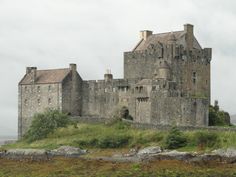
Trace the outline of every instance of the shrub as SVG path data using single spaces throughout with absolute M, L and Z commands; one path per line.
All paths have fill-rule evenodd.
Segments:
M 98 145 L 96 145 L 100 148 L 117 148 L 122 147 L 128 144 L 131 137 L 126 135 L 114 135 L 112 136 L 108 136 L 102 137 L 100 140 L 99 138 Z
M 207 147 L 213 147 L 218 144 L 216 143 L 220 140 L 219 139 L 218 135 L 214 132 L 206 132 L 200 131 L 202 132 L 196 132 L 195 136 L 195 140 L 198 147 L 202 148 Z
M 174 149 L 186 146 L 187 142 L 187 138 L 184 135 L 177 127 L 172 127 L 170 131 L 166 138 L 165 143 L 166 148 L 170 149 Z
M 209 126 L 223 126 L 230 125 L 230 117 L 229 113 L 222 111 L 220 111 L 218 106 L 210 106 L 209 109 Z
M 25 135 L 24 137 L 30 142 L 37 140 L 39 140 L 47 137 L 47 135 L 54 132 L 54 130 L 60 127 L 66 127 L 70 122 L 69 118 L 66 114 L 62 113 L 57 110 L 48 110 L 43 113 L 34 114 L 32 123 L 29 129 Z

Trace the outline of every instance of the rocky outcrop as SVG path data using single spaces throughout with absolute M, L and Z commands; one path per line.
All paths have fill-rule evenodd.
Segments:
M 50 154 L 54 156 L 58 156 L 73 157 L 78 157 L 84 154 L 86 154 L 87 151 L 85 150 L 80 149 L 80 148 L 69 146 L 62 146 L 57 149 L 51 151 Z
M 137 155 L 140 156 L 146 156 L 154 154 L 157 154 L 162 152 L 161 148 L 158 146 L 150 146 L 152 147 L 147 147 L 138 151 Z
M 215 155 L 217 155 L 221 157 L 222 161 L 225 161 L 229 163 L 235 163 L 236 161 L 236 149 L 232 148 L 227 148 L 229 149 L 218 149 L 213 151 L 212 153 Z
M 68 146 L 62 146 L 57 149 L 51 151 L 42 149 L 14 149 L 8 150 L 4 152 L 0 152 L 0 158 L 4 158 L 16 160 L 21 160 L 40 161 L 44 161 L 49 160 L 53 157 L 55 156 L 72 157 L 78 157 L 86 153 L 87 152 L 86 150 L 82 150 L 79 148 Z
M 49 152 L 43 149 L 11 149 L 2 154 L 2 157 L 4 157 L 8 159 L 21 160 L 25 160 L 40 161 L 50 160 L 50 156 Z

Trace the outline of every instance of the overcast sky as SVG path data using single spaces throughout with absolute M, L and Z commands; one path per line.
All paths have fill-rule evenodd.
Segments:
M 77 63 L 79 72 L 83 79 L 102 79 L 106 69 L 111 69 L 115 78 L 119 78 L 123 77 L 123 52 L 131 50 L 139 39 L 139 31 L 145 29 L 152 30 L 156 33 L 170 31 L 183 30 L 183 24 L 190 23 L 194 25 L 194 33 L 202 47 L 209 47 L 213 48 L 212 70 L 212 100 L 218 99 L 221 107 L 232 114 L 236 114 L 236 101 L 235 96 L 236 84 L 236 0 L 230 0 L 133 0 L 19 0 L 0 0 L 0 79 L 1 83 L 0 88 L 0 135 L 15 135 L 17 132 L 17 87 L 18 83 L 25 73 L 26 66 L 36 66 L 40 69 L 53 68 L 63 68 L 68 67 L 69 63 Z

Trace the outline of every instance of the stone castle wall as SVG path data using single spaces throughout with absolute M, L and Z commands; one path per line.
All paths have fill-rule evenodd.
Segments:
M 46 109 L 51 108 L 59 109 L 60 111 L 61 100 L 59 99 L 61 94 L 61 84 L 35 84 L 33 85 L 19 85 L 18 89 L 19 93 L 18 106 L 19 104 L 19 119 L 22 121 L 19 121 L 19 136 L 23 135 L 26 132 L 30 125 L 34 114 L 42 112 Z

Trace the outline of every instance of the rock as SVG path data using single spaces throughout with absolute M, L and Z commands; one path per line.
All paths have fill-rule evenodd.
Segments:
M 219 149 L 212 151 L 212 153 L 223 157 L 236 157 L 236 149 L 230 148 L 226 149 Z
M 139 156 L 143 156 L 146 155 L 144 156 L 155 154 L 161 153 L 162 151 L 160 147 L 158 146 L 150 146 L 152 147 L 147 147 L 138 151 L 137 155 Z
M 202 154 L 204 155 L 199 155 L 191 159 L 189 159 L 189 162 L 192 163 L 196 164 L 201 165 L 207 164 L 211 162 L 219 162 L 221 161 L 221 157 L 217 155 L 209 154 Z
M 0 158 L 5 154 L 2 152 L 0 152 Z
M 3 156 L 9 159 L 20 160 L 32 160 L 34 161 L 49 160 L 49 155 L 48 151 L 47 151 L 43 149 L 13 149 L 6 151 Z
M 236 161 L 236 149 L 232 148 L 227 148 L 229 149 L 219 149 L 212 151 L 213 156 L 214 155 L 217 155 L 221 157 L 221 161 L 224 161 L 228 163 L 235 163 Z
M 62 146 L 57 149 L 51 151 L 51 154 L 55 156 L 60 156 L 73 157 L 77 157 L 86 153 L 87 152 L 86 150 L 82 150 L 79 148 L 74 147 L 70 146 Z
M 172 151 L 163 152 L 159 154 L 158 154 L 157 158 L 160 160 L 181 160 L 186 161 L 194 157 L 196 155 L 191 153 L 185 152 L 181 152 L 174 150 Z

